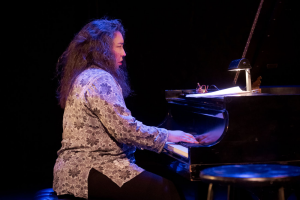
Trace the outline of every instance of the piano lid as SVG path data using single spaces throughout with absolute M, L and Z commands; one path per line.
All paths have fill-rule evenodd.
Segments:
M 285 0 L 264 0 L 264 1 L 248 51 L 245 57 L 250 60 L 252 68 L 251 73 L 253 82 L 260 76 L 262 76 L 262 86 L 294 85 L 300 85 L 300 80 L 297 72 L 299 49 L 298 47 L 300 40 L 298 35 L 299 29 L 298 25 L 299 21 L 295 14 L 297 13 L 296 6 L 297 1 Z M 241 76 L 238 81 L 240 85 L 244 85 L 244 80 Z

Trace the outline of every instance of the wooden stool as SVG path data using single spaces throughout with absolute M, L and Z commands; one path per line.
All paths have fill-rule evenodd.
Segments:
M 80 198 L 69 195 L 65 195 L 62 197 L 58 198 L 58 197 L 55 192 L 54 192 L 52 188 L 47 188 L 49 189 L 44 189 L 37 192 L 35 196 L 34 200 L 85 200 L 82 198 Z
M 211 183 L 209 185 L 207 200 L 213 200 L 213 183 L 226 184 L 228 185 L 227 199 L 235 198 L 235 195 L 230 193 L 231 186 L 236 187 L 243 187 L 248 189 L 259 188 L 263 188 L 265 189 L 264 193 L 275 189 L 279 192 L 277 198 L 280 200 L 284 200 L 284 186 L 294 186 L 300 182 L 300 167 L 286 165 L 266 164 L 250 164 L 246 165 L 227 165 L 209 168 L 205 169 L 200 173 L 200 177 L 202 181 Z M 277 199 L 275 198 L 270 196 L 269 200 L 270 199 Z M 254 194 L 259 196 L 262 194 Z

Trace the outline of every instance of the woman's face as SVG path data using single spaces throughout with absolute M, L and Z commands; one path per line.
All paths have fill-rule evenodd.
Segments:
M 124 43 L 124 40 L 122 34 L 118 31 L 114 33 L 113 46 L 113 52 L 115 56 L 116 60 L 116 65 L 118 68 L 121 64 L 122 66 L 123 57 L 127 56 L 126 55 L 126 54 L 123 47 Z

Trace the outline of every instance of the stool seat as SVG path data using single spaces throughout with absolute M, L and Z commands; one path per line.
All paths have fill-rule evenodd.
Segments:
M 209 168 L 205 169 L 200 172 L 200 177 L 202 181 L 210 183 L 208 193 L 208 199 L 212 199 L 213 190 L 212 189 L 213 183 L 226 184 L 228 185 L 228 194 L 230 191 L 230 185 L 235 187 L 254 188 L 262 187 L 267 188 L 272 188 L 278 190 L 278 199 L 284 199 L 284 186 L 290 186 L 295 185 L 300 183 L 300 167 L 287 165 L 271 164 L 248 164 L 244 165 L 227 165 Z M 229 193 L 227 198 L 229 199 Z
M 277 184 L 297 182 L 300 181 L 300 167 L 287 165 L 267 164 L 249 164 L 247 165 L 227 165 L 209 168 L 203 170 L 200 174 L 201 180 L 212 182 L 219 182 L 236 184 L 251 185 L 264 186 Z
M 67 196 L 63 196 L 59 198 L 53 190 L 52 188 L 46 188 L 48 189 L 44 189 L 39 191 L 35 194 L 35 196 L 34 200 L 83 200 L 83 198 L 80 198 L 69 195 Z

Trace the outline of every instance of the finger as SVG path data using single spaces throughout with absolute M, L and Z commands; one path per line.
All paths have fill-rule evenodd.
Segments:
M 189 135 L 189 137 L 188 138 L 192 140 L 197 141 L 195 137 L 193 135 Z
M 201 144 L 208 145 L 206 144 L 211 144 L 213 142 L 208 139 L 204 139 L 206 140 L 200 141 L 204 143 Z
M 197 141 L 199 139 L 203 139 L 205 137 L 202 135 L 198 135 L 200 136 L 196 136 Z
M 208 135 L 198 135 L 200 136 L 196 136 L 196 140 L 199 140 L 197 141 L 205 139 L 207 136 Z
M 186 141 L 183 142 L 194 143 L 200 143 L 195 139 L 190 137 L 184 140 Z
M 185 136 L 188 137 L 193 137 L 193 135 L 188 133 L 186 133 Z
M 183 142 L 194 143 L 198 143 L 198 142 L 192 134 L 186 133 L 185 133 L 182 139 L 185 141 Z
M 207 143 L 207 141 L 203 140 L 198 142 L 200 143 L 198 144 L 206 145 Z
M 190 135 L 186 134 L 185 135 L 184 134 L 182 138 L 184 139 L 188 139 L 192 138 Z
M 194 139 L 192 140 L 196 140 L 196 137 L 195 139 L 194 135 L 189 134 L 188 137 Z
M 207 138 L 206 137 L 201 140 L 199 140 L 199 143 L 206 143 L 207 142 Z
M 191 143 L 195 143 L 199 144 L 199 142 L 195 139 L 190 140 L 193 142 Z
M 201 141 L 199 141 L 199 144 L 205 145 L 205 142 Z
M 188 143 L 192 143 L 199 144 L 199 142 L 195 140 L 189 140 L 185 141 Z

